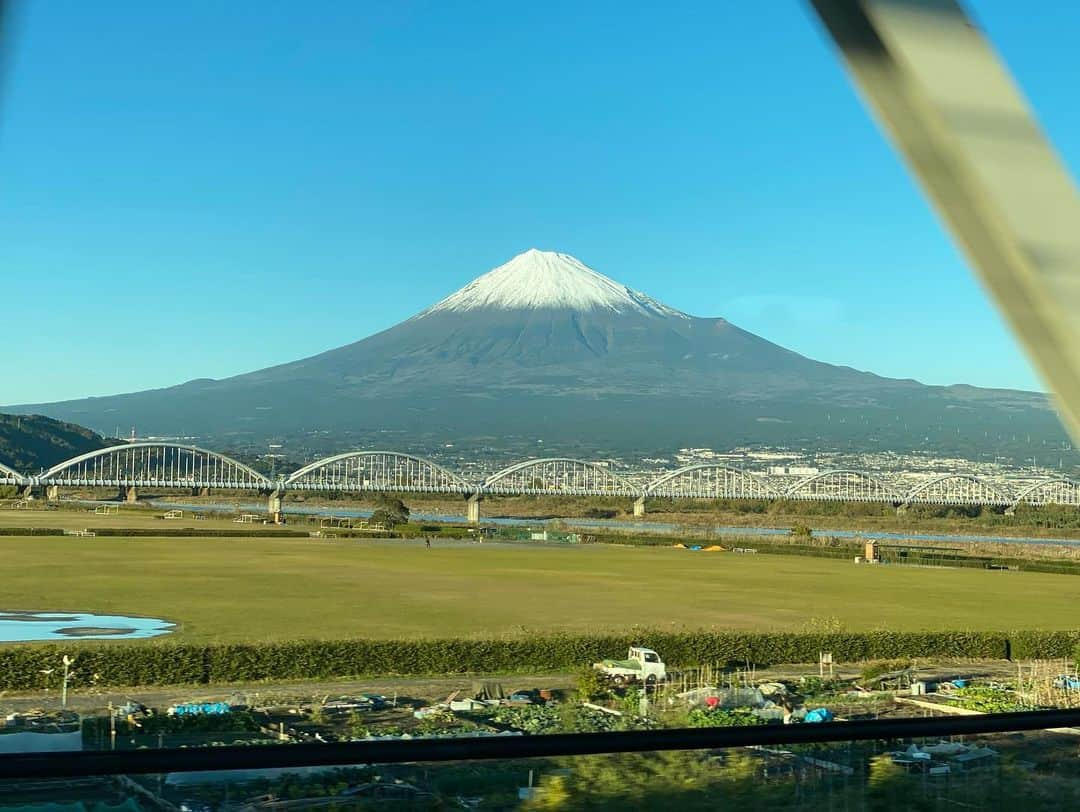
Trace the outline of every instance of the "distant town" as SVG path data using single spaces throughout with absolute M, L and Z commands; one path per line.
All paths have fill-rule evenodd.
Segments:
M 667 471 L 702 463 L 719 463 L 773 480 L 798 479 L 834 470 L 850 470 L 876 474 L 885 484 L 899 486 L 931 477 L 961 474 L 1018 486 L 1056 476 L 1075 479 L 1080 473 L 1080 460 L 1069 443 L 1057 450 L 1045 448 L 1024 466 L 1010 457 L 976 458 L 892 451 L 858 452 L 804 450 L 779 447 L 739 447 L 723 450 L 707 447 L 684 447 L 664 456 L 655 452 L 607 454 L 598 449 L 510 437 L 497 444 L 420 442 L 412 445 L 402 432 L 387 433 L 380 443 L 369 438 L 361 445 L 328 449 L 325 441 L 267 443 L 265 453 L 257 447 L 245 446 L 246 455 L 259 458 L 262 470 L 286 472 L 330 453 L 366 449 L 406 452 L 422 456 L 474 480 L 480 480 L 511 463 L 533 458 L 570 456 L 609 467 L 631 482 L 646 482 Z M 128 441 L 169 441 L 211 446 L 211 442 L 196 436 L 138 436 L 134 433 L 121 439 Z

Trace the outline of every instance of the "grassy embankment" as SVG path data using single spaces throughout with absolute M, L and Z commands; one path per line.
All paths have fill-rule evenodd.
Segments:
M 1080 539 L 1080 509 L 1065 506 L 1019 507 L 1014 515 L 1006 515 L 1003 508 L 955 507 L 915 505 L 899 516 L 892 505 L 870 503 L 743 500 L 648 499 L 646 516 L 638 520 L 642 532 L 648 532 L 651 524 L 676 525 L 681 532 L 705 534 L 715 526 L 782 528 L 803 525 L 819 530 L 875 531 L 920 534 L 957 534 L 1070 539 Z M 484 519 L 508 517 L 545 521 L 562 518 L 633 519 L 632 499 L 592 497 L 521 496 L 485 498 L 480 509 Z M 374 509 L 376 495 L 289 493 L 285 503 L 294 508 L 351 509 Z M 399 494 L 414 513 L 465 517 L 465 504 L 462 495 Z M 233 513 L 239 512 L 239 504 L 260 508 L 266 497 L 253 493 L 216 492 L 201 497 L 178 491 L 152 495 L 178 503 L 231 505 Z M 100 490 L 65 491 L 65 495 L 102 499 L 115 497 L 115 492 Z
M 117 512 L 106 515 L 96 514 L 92 508 L 70 502 L 47 505 L 41 501 L 24 510 L 0 509 L 0 534 L 40 529 L 87 530 L 114 535 L 121 529 L 144 535 L 219 535 L 223 534 L 279 536 L 304 535 L 316 529 L 345 536 L 350 531 L 329 526 L 325 515 L 292 515 L 287 526 L 277 527 L 259 522 L 245 525 L 234 521 L 239 511 L 202 514 L 184 511 L 180 520 L 163 520 L 164 509 L 141 504 L 118 506 Z M 642 546 L 669 546 L 679 541 L 754 548 L 765 553 L 850 559 L 863 552 L 859 539 L 774 534 L 724 533 L 703 522 L 677 524 L 674 530 L 660 529 L 648 522 L 577 530 L 591 541 Z M 1030 522 L 1023 530 L 1032 537 L 1045 538 L 1047 543 L 968 541 L 891 540 L 882 544 L 884 558 L 898 563 L 902 560 L 888 551 L 906 548 L 937 549 L 954 558 L 950 561 L 929 555 L 906 558 L 905 563 L 963 565 L 958 557 L 971 557 L 966 565 L 981 566 L 976 559 L 1024 568 L 1024 561 L 1046 566 L 1052 561 L 1070 571 L 1080 566 L 1080 545 L 1053 544 L 1054 536 L 1033 526 L 1033 517 L 1044 522 L 1080 518 L 1080 511 L 1070 508 L 1044 508 L 1020 514 L 1018 520 Z M 440 524 L 417 520 L 395 528 L 392 535 L 410 538 L 425 536 L 456 538 L 469 537 L 466 523 Z M 507 503 L 546 508 L 558 505 L 558 500 L 546 497 L 535 499 L 518 498 L 498 501 L 503 508 Z M 769 514 L 785 520 L 772 523 L 782 529 L 811 526 L 806 515 Z M 857 504 L 819 505 L 836 512 L 870 512 L 878 506 Z M 450 503 L 433 502 L 414 507 L 415 512 L 446 513 Z M 850 515 L 850 522 L 856 532 L 877 530 L 869 519 L 864 525 Z M 365 507 L 371 504 L 359 501 L 330 500 L 328 506 Z M 538 520 L 534 527 L 564 527 L 558 519 Z M 912 534 L 937 532 L 923 525 L 912 530 Z M 987 530 L 966 526 L 968 533 L 985 534 Z M 1080 532 L 1057 531 L 1057 535 L 1080 537 Z M 324 500 L 310 499 L 305 503 L 313 507 Z M 656 513 L 653 517 L 670 520 L 672 516 Z M 901 537 L 905 531 L 893 528 Z M 576 529 L 567 522 L 566 530 Z M 199 499 L 183 496 L 177 499 Z
M 870 503 L 737 500 L 648 499 L 646 516 L 639 521 L 645 531 L 651 523 L 674 524 L 691 529 L 718 526 L 785 528 L 800 524 L 819 529 L 951 534 L 1080 538 L 1080 510 L 1072 507 L 1049 506 L 1037 508 L 1021 506 L 1014 515 L 1005 515 L 1003 508 L 975 508 L 913 505 L 900 516 L 892 505 Z M 562 518 L 632 518 L 633 500 L 595 497 L 524 496 L 487 498 L 480 505 L 483 518 L 512 517 L 542 520 Z M 400 495 L 414 512 L 441 515 L 465 515 L 462 497 L 432 495 L 404 494 Z M 375 500 L 343 495 L 339 498 L 311 495 L 289 496 L 288 504 L 372 508 Z
M 632 627 L 664 629 L 808 630 L 822 627 L 865 630 L 1069 628 L 1076 625 L 1074 607 L 1080 592 L 1080 579 L 1052 574 L 864 566 L 836 560 L 593 545 L 556 548 L 439 542 L 430 551 L 417 542 L 366 542 L 314 539 L 161 539 L 0 537 L 0 556 L 7 574 L 0 588 L 0 609 L 103 612 L 163 617 L 181 624 L 174 638 L 193 642 L 310 639 L 452 637 L 479 638 L 627 630 Z

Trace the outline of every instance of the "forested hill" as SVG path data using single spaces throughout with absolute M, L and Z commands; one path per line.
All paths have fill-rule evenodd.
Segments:
M 77 425 L 38 415 L 22 415 L 0 414 L 0 462 L 22 473 L 31 474 L 82 453 L 108 446 L 114 443 L 92 431 Z

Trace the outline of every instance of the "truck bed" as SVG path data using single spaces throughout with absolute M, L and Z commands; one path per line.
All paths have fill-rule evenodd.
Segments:
M 641 671 L 642 667 L 641 663 L 636 660 L 623 660 L 605 659 L 599 664 L 605 668 L 614 668 Z

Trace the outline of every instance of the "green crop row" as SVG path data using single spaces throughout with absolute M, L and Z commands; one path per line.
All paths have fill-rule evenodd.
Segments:
M 0 690 L 45 689 L 54 676 L 41 673 L 54 668 L 64 653 L 76 656 L 74 686 L 114 686 L 248 682 L 275 679 L 313 679 L 350 676 L 491 673 L 572 670 L 602 658 L 621 654 L 631 644 L 655 647 L 673 669 L 704 664 L 760 664 L 816 662 L 820 651 L 832 652 L 835 659 L 844 662 L 917 657 L 1018 658 L 1070 656 L 1080 639 L 1080 632 L 985 632 L 963 631 L 818 633 L 667 632 L 644 631 L 631 635 L 567 635 L 514 639 L 351 640 L 199 645 L 165 642 L 36 644 L 6 646 L 0 653 Z

